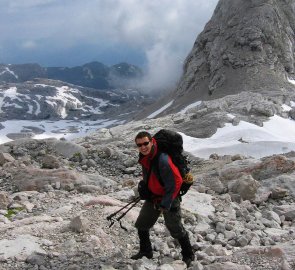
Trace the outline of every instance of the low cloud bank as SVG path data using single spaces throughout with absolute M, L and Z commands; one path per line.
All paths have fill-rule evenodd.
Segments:
M 146 60 L 145 67 L 147 74 L 143 85 L 146 91 L 157 91 L 174 87 L 181 74 L 183 62 L 192 47 L 197 36 L 203 29 L 206 23 L 210 18 L 218 0 L 188 0 L 184 1 L 176 0 L 172 2 L 167 0 L 154 1 L 146 0 L 139 1 L 129 0 L 116 0 L 104 1 L 90 0 L 86 2 L 76 1 L 67 1 L 48 0 L 44 1 L 27 1 L 20 4 L 9 1 L 4 1 L 0 14 L 0 24 L 3 29 L 0 39 L 1 49 L 4 53 L 0 57 L 0 62 L 7 63 L 5 56 L 13 62 L 19 59 L 32 59 L 31 62 L 38 62 L 43 65 L 46 60 L 52 64 L 52 59 L 55 51 L 57 58 L 61 51 L 65 55 L 71 50 L 72 57 L 81 60 L 81 54 L 85 57 L 84 63 L 94 60 L 102 61 L 94 58 L 104 52 L 105 56 L 110 51 L 119 51 L 123 48 L 128 48 L 129 52 L 126 51 L 126 59 L 120 59 L 115 63 L 130 61 L 130 51 L 141 53 Z M 94 47 L 97 51 L 92 51 L 87 54 L 87 48 Z M 79 53 L 73 53 L 73 48 L 79 48 Z M 32 46 L 35 50 L 32 55 Z M 19 58 L 13 60 L 13 56 Z M 74 62 L 68 56 L 70 62 Z M 28 58 L 24 57 L 27 52 Z

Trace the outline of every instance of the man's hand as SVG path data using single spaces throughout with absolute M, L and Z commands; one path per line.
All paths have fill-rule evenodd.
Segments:
M 148 188 L 147 184 L 142 179 L 138 184 L 138 191 L 139 195 L 142 200 L 147 200 L 151 198 L 151 193 Z

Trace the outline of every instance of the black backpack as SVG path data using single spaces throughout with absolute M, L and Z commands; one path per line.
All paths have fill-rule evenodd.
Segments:
M 172 161 L 177 167 L 183 179 L 183 182 L 180 191 L 181 196 L 187 193 L 188 190 L 193 183 L 193 179 L 190 173 L 189 162 L 186 156 L 183 155 L 183 140 L 182 136 L 178 133 L 170 130 L 162 129 L 156 133 L 153 137 L 156 140 L 158 148 L 158 154 L 163 153 L 167 153 L 171 157 Z M 154 162 L 157 164 L 159 162 Z M 161 179 L 160 180 L 161 183 Z

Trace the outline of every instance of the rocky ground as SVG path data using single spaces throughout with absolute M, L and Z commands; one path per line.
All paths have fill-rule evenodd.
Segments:
M 38 140 L 26 139 L 0 145 L 0 269 L 178 269 L 186 269 L 185 264 L 181 262 L 180 248 L 177 242 L 172 239 L 165 228 L 162 217 L 153 229 L 151 235 L 155 256 L 152 260 L 145 259 L 134 261 L 128 258 L 138 250 L 138 239 L 133 225 L 139 212 L 141 202 L 122 219 L 122 228 L 116 220 L 112 227 L 106 217 L 134 198 L 137 183 L 140 179 L 140 168 L 137 164 L 137 150 L 134 146 L 133 137 L 139 130 L 148 129 L 153 133 L 161 127 L 176 128 L 177 121 L 172 116 L 156 120 L 147 120 L 102 130 L 73 142 L 61 140 Z M 183 220 L 194 248 L 196 259 L 190 268 L 198 270 L 229 269 L 295 269 L 295 153 L 291 152 L 283 155 L 275 155 L 259 159 L 239 155 L 231 156 L 220 156 L 212 154 L 209 159 L 190 157 L 192 171 L 196 180 L 194 186 L 183 198 Z

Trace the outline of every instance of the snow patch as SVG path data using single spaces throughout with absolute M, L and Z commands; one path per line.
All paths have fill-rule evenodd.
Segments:
M 179 112 L 182 114 L 186 113 L 189 109 L 196 107 L 200 105 L 202 101 L 199 101 L 195 102 L 187 106 Z
M 289 82 L 294 85 L 295 85 L 295 80 L 288 78 L 288 82 Z
M 173 100 L 158 110 L 146 117 L 150 119 L 151 118 L 153 118 L 158 115 L 169 107 L 173 104 L 174 100 Z
M 292 108 L 289 106 L 285 104 L 284 104 L 281 106 L 283 111 L 286 112 L 290 111 Z
M 236 117 L 233 115 L 228 113 L 227 115 L 230 119 L 234 119 Z
M 107 127 L 116 124 L 123 124 L 123 121 L 111 120 L 105 119 L 101 119 L 96 121 L 80 121 L 70 120 L 48 121 L 44 120 L 40 121 L 20 120 L 8 120 L 0 123 L 5 127 L 0 130 L 0 144 L 2 144 L 11 141 L 6 135 L 10 133 L 20 133 L 24 128 L 22 127 L 35 127 L 39 129 L 45 131 L 41 134 L 37 134 L 33 136 L 34 139 L 38 139 L 53 138 L 59 139 L 64 138 L 68 140 L 84 136 L 101 128 Z
M 11 74 L 17 79 L 18 79 L 18 75 L 16 74 L 11 70 L 7 67 L 5 67 L 5 70 L 0 73 L 0 75 L 2 75 L 6 73 L 10 73 Z
M 241 120 L 237 126 L 227 123 L 223 128 L 219 128 L 215 134 L 209 138 L 201 139 L 191 137 L 181 133 L 183 135 L 184 143 L 184 150 L 198 157 L 204 158 L 208 158 L 211 154 L 216 153 L 220 155 L 229 155 L 240 154 L 257 158 L 259 158 L 270 155 L 284 153 L 295 150 L 295 121 L 290 119 L 286 119 L 276 115 L 270 118 L 270 120 L 264 123 L 263 128 Z

